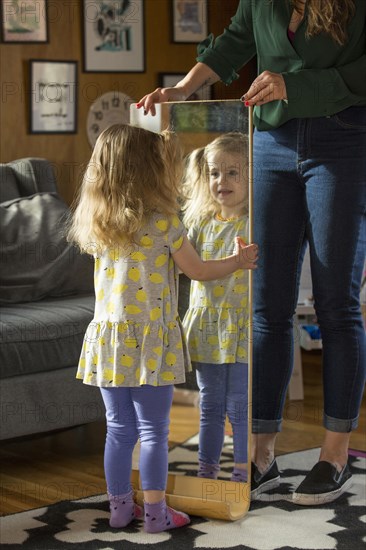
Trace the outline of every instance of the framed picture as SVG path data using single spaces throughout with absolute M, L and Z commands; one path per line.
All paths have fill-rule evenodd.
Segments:
M 48 43 L 47 3 L 46 0 L 2 0 L 1 5 L 1 40 L 5 43 Z
M 172 0 L 172 41 L 176 43 L 197 43 L 207 37 L 208 31 L 208 0 Z
M 184 77 L 186 73 L 158 73 L 158 87 L 170 87 L 174 86 Z M 210 100 L 212 97 L 212 86 L 206 86 L 198 90 L 187 99 L 188 101 L 199 100 Z
M 83 0 L 83 17 L 84 49 L 83 68 L 84 72 L 145 72 L 144 13 L 144 0 L 133 0 L 133 2 L 124 0 L 116 0 L 109 2 L 102 0 Z
M 62 61 L 38 60 L 34 59 L 30 61 L 30 88 L 31 92 L 30 101 L 30 133 L 77 133 L 77 61 Z

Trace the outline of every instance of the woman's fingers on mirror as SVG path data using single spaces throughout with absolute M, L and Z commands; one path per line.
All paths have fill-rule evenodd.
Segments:
M 139 101 L 136 105 L 137 109 L 143 108 L 145 115 L 149 113 L 155 117 L 156 112 L 155 105 L 156 103 L 160 103 L 168 100 L 166 97 L 167 94 L 165 92 L 166 88 L 157 88 L 152 92 L 146 95 L 142 98 Z
M 156 113 L 155 104 L 163 101 L 161 92 L 161 88 L 158 88 L 151 93 L 144 96 L 139 101 L 136 105 L 137 109 L 143 108 L 145 116 L 149 113 L 154 116 Z
M 145 116 L 149 113 L 155 117 L 156 111 L 155 104 L 158 103 L 173 101 L 182 101 L 186 99 L 184 95 L 180 89 L 175 87 L 169 87 L 165 88 L 157 88 L 152 92 L 144 96 L 136 105 L 137 109 L 143 108 Z
M 244 101 L 247 106 L 252 105 L 261 105 L 276 100 L 282 100 L 287 99 L 286 85 L 282 74 L 278 73 L 273 73 L 269 71 L 263 71 L 253 82 L 247 93 L 244 94 L 241 99 Z

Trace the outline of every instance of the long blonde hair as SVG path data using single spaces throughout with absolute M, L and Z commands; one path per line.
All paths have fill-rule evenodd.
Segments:
M 211 195 L 209 184 L 209 172 L 208 155 L 217 153 L 240 154 L 243 159 L 243 164 L 247 164 L 248 152 L 248 139 L 246 135 L 240 132 L 230 132 L 221 135 L 204 147 L 195 150 L 190 153 L 186 159 L 183 180 L 183 190 L 185 198 L 185 202 L 182 208 L 183 214 L 183 223 L 188 227 L 203 220 L 214 216 L 220 212 L 220 207 Z
M 307 0 L 308 23 L 307 24 L 306 36 L 311 37 L 320 33 L 324 32 L 332 37 L 337 44 L 342 45 L 347 41 L 347 25 L 355 12 L 355 4 L 354 0 Z M 291 0 L 293 7 L 298 13 L 302 13 L 304 0 Z
M 96 248 L 100 250 L 116 246 L 127 247 L 134 242 L 136 232 L 140 230 L 151 214 L 157 212 L 170 216 L 179 212 L 178 198 L 181 178 L 182 156 L 177 136 L 171 132 L 166 131 L 157 133 L 125 124 L 116 124 L 105 129 L 99 136 L 84 175 L 77 199 L 72 207 L 73 213 L 66 238 L 80 247 L 81 251 L 93 254 Z

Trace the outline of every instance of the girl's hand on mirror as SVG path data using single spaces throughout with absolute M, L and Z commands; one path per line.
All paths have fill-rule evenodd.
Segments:
M 285 81 L 282 74 L 277 73 L 273 73 L 269 71 L 264 71 L 254 80 L 247 93 L 243 95 L 241 99 L 244 101 L 246 106 L 252 106 L 256 105 L 259 106 L 275 100 L 287 100 L 287 93 Z
M 137 109 L 143 108 L 145 116 L 150 112 L 154 117 L 156 113 L 155 103 L 159 103 L 173 101 L 183 101 L 186 99 L 186 95 L 181 87 L 167 87 L 165 88 L 159 88 L 141 98 L 136 105 Z
M 238 264 L 238 269 L 257 269 L 258 253 L 258 245 L 254 244 L 246 245 L 242 238 L 238 236 L 235 240 L 235 254 L 237 257 Z

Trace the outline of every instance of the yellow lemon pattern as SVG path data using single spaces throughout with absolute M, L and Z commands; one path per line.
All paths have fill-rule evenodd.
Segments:
M 162 284 L 164 281 L 164 279 L 161 273 L 156 272 L 154 273 L 150 273 L 149 276 L 149 281 L 153 283 L 154 284 Z
M 219 297 L 224 295 L 225 293 L 225 289 L 223 285 L 219 285 L 221 286 L 215 286 L 213 289 L 213 294 L 215 298 L 219 298 Z
M 143 247 L 147 248 L 151 248 L 152 247 L 154 242 L 152 238 L 147 234 L 146 234 L 142 236 L 140 240 L 140 245 Z
M 141 287 L 141 289 L 140 287 L 136 293 L 136 299 L 141 302 L 146 302 L 147 300 L 147 295 L 145 290 Z
M 185 379 L 185 372 L 191 370 L 188 349 L 182 326 L 178 316 L 178 270 L 171 255 L 181 247 L 186 232 L 178 216 L 168 217 L 161 214 L 154 214 L 135 237 L 134 243 L 128 251 L 114 247 L 94 255 L 95 263 L 96 298 L 94 316 L 87 330 L 76 376 L 87 384 L 103 387 L 135 387 L 144 384 L 155 386 L 183 383 Z
M 178 216 L 176 215 L 175 214 L 172 218 L 171 222 L 173 227 L 177 229 L 179 228 L 181 222 L 180 221 Z
M 104 290 L 102 287 L 101 289 L 96 291 L 96 300 L 99 301 L 103 300 L 104 298 Z
M 106 268 L 106 276 L 109 278 L 114 278 L 115 274 L 115 269 L 112 267 L 108 267 L 110 268 Z
M 169 222 L 168 221 L 167 219 L 163 218 L 164 219 L 160 219 L 156 220 L 155 224 L 156 226 L 160 231 L 165 233 L 167 231 Z
M 249 317 L 248 304 L 248 271 L 240 269 L 224 279 L 206 282 L 200 282 L 192 281 L 190 289 L 190 306 L 183 319 L 183 324 L 186 334 L 190 354 L 192 361 L 219 364 L 238 362 L 247 362 L 248 353 L 247 322 Z M 248 218 L 243 216 L 240 220 L 221 222 L 214 219 L 207 219 L 190 229 L 188 237 L 200 256 L 204 259 L 219 259 L 233 253 L 235 245 L 235 238 L 238 234 L 248 243 Z
M 166 362 L 170 367 L 174 366 L 177 360 L 177 358 L 175 354 L 171 352 L 168 352 L 166 355 Z
M 129 368 L 133 366 L 134 361 L 133 357 L 126 355 L 122 355 L 121 360 L 121 365 Z
M 129 305 L 125 305 L 124 308 L 127 314 L 136 315 L 140 313 L 141 313 L 142 310 L 137 306 L 133 304 L 127 304 Z
M 162 313 L 161 307 L 159 306 L 158 306 L 154 308 L 150 311 L 150 317 L 151 321 L 155 321 L 161 317 Z
M 121 255 L 121 251 L 117 248 L 111 248 L 108 252 L 109 257 L 112 262 L 118 262 L 119 260 Z
M 158 361 L 155 359 L 151 358 L 147 360 L 147 368 L 151 370 L 151 371 L 155 371 L 157 369 L 158 365 Z
M 162 373 L 162 378 L 164 381 L 168 381 L 172 382 L 175 381 L 175 377 L 174 373 L 170 371 L 167 371 Z
M 133 261 L 139 262 L 143 261 L 147 259 L 147 256 L 140 251 L 136 251 L 132 253 L 131 252 L 130 256 Z
M 155 267 L 158 268 L 162 267 L 167 261 L 168 259 L 168 255 L 166 254 L 162 254 L 158 256 L 155 261 Z
M 136 267 L 131 267 L 128 271 L 128 278 L 135 282 L 139 281 L 140 279 L 140 270 Z
M 178 241 L 174 241 L 172 245 L 173 247 L 173 249 L 178 250 L 181 248 L 183 241 L 183 236 L 176 240 Z

